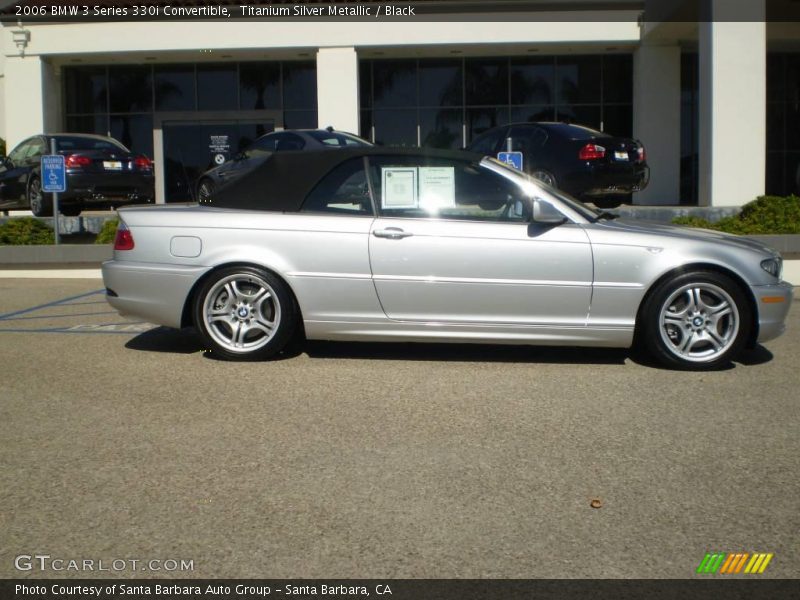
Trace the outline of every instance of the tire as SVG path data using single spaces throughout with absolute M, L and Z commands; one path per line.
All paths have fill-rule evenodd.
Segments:
M 728 276 L 711 271 L 695 271 L 682 274 L 658 284 L 644 305 L 641 314 L 641 343 L 654 359 L 664 366 L 686 370 L 709 370 L 719 368 L 727 364 L 743 349 L 752 327 L 753 317 L 749 301 L 740 286 Z
M 554 174 L 546 170 L 542 169 L 535 169 L 529 174 L 534 178 L 554 188 L 557 188 L 557 180 Z
M 27 194 L 28 206 L 35 217 L 48 217 L 53 215 L 52 201 L 47 195 L 42 192 L 39 178 L 32 178 L 28 185 Z
M 262 269 L 246 266 L 238 266 L 221 269 L 204 282 L 195 297 L 194 312 L 194 323 L 214 356 L 228 360 L 260 360 L 272 357 L 284 350 L 296 331 L 299 314 L 293 296 L 284 282 L 276 276 Z
M 208 202 L 211 196 L 215 190 L 215 186 L 212 180 L 206 178 L 201 181 L 198 186 L 197 196 L 198 202 L 203 203 Z

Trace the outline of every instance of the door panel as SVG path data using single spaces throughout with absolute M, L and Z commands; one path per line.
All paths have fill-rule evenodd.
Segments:
M 505 223 L 452 221 L 431 219 L 378 218 L 373 224 L 369 242 L 371 266 L 376 290 L 386 315 L 392 319 L 429 322 L 500 323 L 535 325 L 540 324 L 585 325 L 589 309 L 593 266 L 589 240 L 581 227 L 570 224 L 547 228 L 525 223 Z

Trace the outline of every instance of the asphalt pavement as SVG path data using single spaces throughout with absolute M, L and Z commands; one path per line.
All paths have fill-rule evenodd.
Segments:
M 800 409 L 800 305 L 793 303 L 786 334 L 719 372 L 685 373 L 655 368 L 624 350 L 449 345 L 311 343 L 284 359 L 259 363 L 230 363 L 209 358 L 195 334 L 122 319 L 104 301 L 99 280 L 3 280 L 0 286 L 0 362 L 3 366 L 0 424 L 0 577 L 134 576 L 316 578 L 691 578 L 706 552 L 774 552 L 763 578 L 800 576 Z M 192 570 L 144 572 L 140 565 L 104 573 L 15 567 L 18 556 L 49 555 L 50 559 L 192 561 Z

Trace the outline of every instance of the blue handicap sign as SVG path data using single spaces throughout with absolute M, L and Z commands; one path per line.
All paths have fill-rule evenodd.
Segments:
M 497 157 L 499 161 L 509 165 L 519 170 L 523 170 L 523 156 L 522 152 L 516 151 L 511 152 L 502 152 L 498 153 Z
M 63 155 L 43 155 L 41 158 L 41 171 L 42 191 L 50 193 L 55 192 L 62 192 L 66 191 L 66 179 L 65 160 Z

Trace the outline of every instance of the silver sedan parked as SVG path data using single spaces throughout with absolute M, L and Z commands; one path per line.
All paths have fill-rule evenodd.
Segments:
M 792 297 L 792 287 L 781 280 L 782 260 L 776 252 L 756 242 L 719 233 L 621 221 L 589 209 L 560 192 L 494 160 L 469 153 L 385 148 L 361 148 L 336 151 L 276 153 L 252 172 L 222 189 L 201 205 L 172 205 L 122 208 L 113 259 L 102 266 L 108 302 L 122 313 L 171 327 L 195 326 L 216 355 L 230 359 L 259 359 L 277 355 L 295 335 L 327 340 L 400 341 L 629 347 L 636 341 L 666 366 L 690 369 L 716 368 L 728 362 L 744 348 L 780 336 Z

